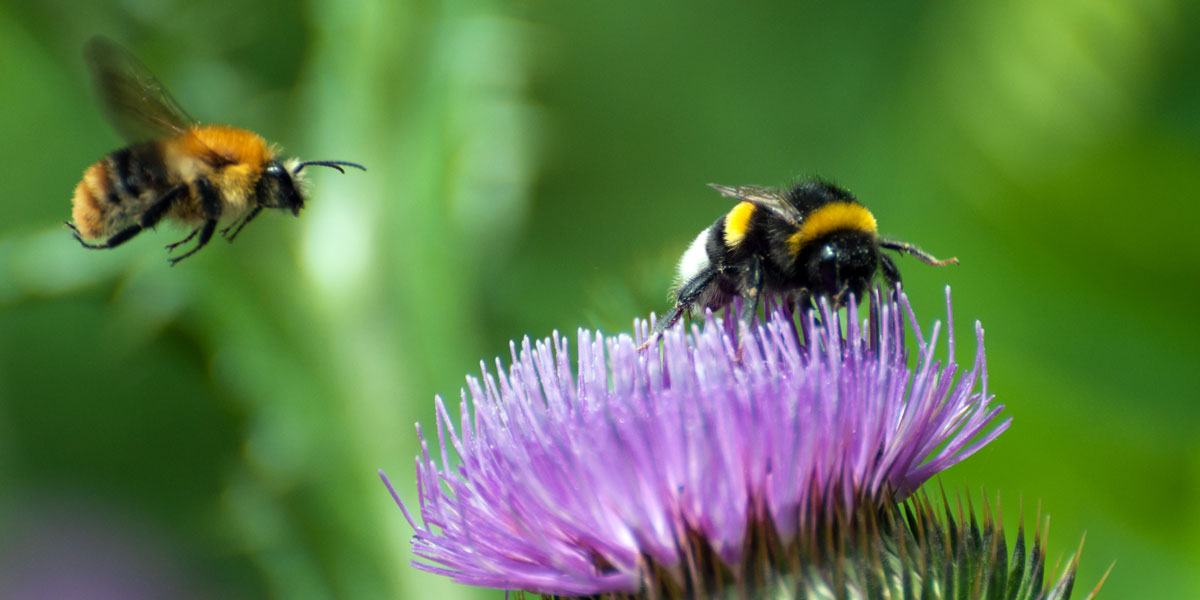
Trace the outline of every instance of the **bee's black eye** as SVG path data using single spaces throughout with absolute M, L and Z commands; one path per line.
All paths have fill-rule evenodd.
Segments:
M 303 206 L 303 199 L 296 189 L 291 176 L 287 170 L 278 162 L 271 162 L 265 168 L 258 184 L 257 193 L 259 203 L 262 207 L 288 210 L 297 215 Z

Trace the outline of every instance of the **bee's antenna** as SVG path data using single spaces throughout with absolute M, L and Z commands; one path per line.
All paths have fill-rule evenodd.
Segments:
M 322 166 L 333 168 L 342 173 L 346 171 L 341 167 L 353 167 L 364 171 L 368 170 L 363 166 L 356 163 L 344 161 L 308 161 L 301 163 L 295 167 L 292 174 L 298 174 L 304 167 L 309 165 Z

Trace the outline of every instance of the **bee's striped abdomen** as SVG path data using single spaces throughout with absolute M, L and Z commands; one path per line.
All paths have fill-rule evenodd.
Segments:
M 149 200 L 166 191 L 169 186 L 161 143 L 145 142 L 114 151 L 86 169 L 83 178 L 76 188 L 73 197 L 73 221 L 81 236 L 92 239 L 109 235 L 132 220 L 145 208 Z
M 108 166 L 112 184 L 110 188 L 114 193 L 109 196 L 114 200 L 113 204 L 118 204 L 122 201 L 132 201 L 148 191 L 162 192 L 167 186 L 164 159 L 161 143 L 153 142 L 146 142 L 117 150 L 105 157 L 104 161 Z
M 115 193 L 112 189 L 105 162 L 101 161 L 92 165 L 85 170 L 82 180 L 76 186 L 72 199 L 73 209 L 72 216 L 75 227 L 84 238 L 94 238 L 102 236 L 105 232 L 107 207 L 112 205 L 111 195 Z

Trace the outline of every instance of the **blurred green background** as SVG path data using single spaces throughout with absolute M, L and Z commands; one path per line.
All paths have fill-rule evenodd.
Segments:
M 1014 523 L 1019 499 L 1053 516 L 1050 556 L 1067 555 L 1087 531 L 1079 586 L 1088 589 L 1117 561 L 1101 598 L 1200 598 L 1200 451 L 1196 298 L 1200 279 L 1200 18 L 1195 1 L 1131 0 L 787 4 L 494 2 L 125 2 L 0 2 L 0 165 L 0 583 L 14 597 L 93 597 L 110 588 L 120 597 L 499 598 L 410 568 L 409 529 L 375 474 L 385 468 L 411 503 L 416 420 L 433 432 L 433 395 L 456 399 L 463 376 L 508 350 L 508 339 L 588 327 L 627 332 L 632 318 L 663 310 L 674 263 L 693 236 L 730 206 L 702 184 L 785 184 L 799 176 L 824 175 L 853 190 L 877 215 L 882 231 L 963 261 L 957 268 L 931 269 L 907 257 L 899 262 L 922 322 L 943 318 L 942 286 L 952 284 L 963 350 L 975 318 L 986 325 L 991 388 L 1015 420 L 1009 433 L 941 478 L 947 486 L 1000 493 Z M 369 173 L 313 170 L 313 198 L 299 220 L 274 212 L 253 223 L 232 246 L 219 241 L 172 269 L 162 248 L 183 232 L 165 226 L 111 252 L 83 251 L 61 226 L 82 169 L 122 144 L 98 110 L 80 50 L 97 33 L 133 50 L 199 120 L 252 128 L 298 157 L 361 161 Z

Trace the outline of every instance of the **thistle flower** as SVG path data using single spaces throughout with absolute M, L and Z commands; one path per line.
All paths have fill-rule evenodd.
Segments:
M 412 527 L 416 567 L 469 584 L 563 596 L 642 594 L 692 597 L 726 589 L 764 589 L 783 584 L 794 588 L 806 569 L 798 560 L 817 539 L 849 533 L 865 515 L 887 521 L 894 508 L 932 476 L 976 452 L 1009 427 L 988 395 L 982 328 L 977 322 L 974 365 L 964 371 L 955 361 L 951 318 L 948 360 L 934 358 L 940 322 L 925 339 L 906 298 L 884 300 L 875 291 L 863 322 L 852 302 L 845 324 L 829 308 L 795 318 L 778 308 L 753 326 L 731 319 L 708 319 L 703 327 L 675 328 L 664 336 L 661 351 L 638 352 L 649 324 L 636 322 L 637 338 L 578 331 L 578 362 L 573 372 L 567 341 L 559 336 L 511 346 L 512 364 L 467 380 L 458 429 L 441 399 L 436 399 L 440 462 L 433 459 L 419 424 L 422 452 L 416 464 L 422 525 L 399 503 Z M 909 368 L 906 321 L 916 337 L 916 367 Z

